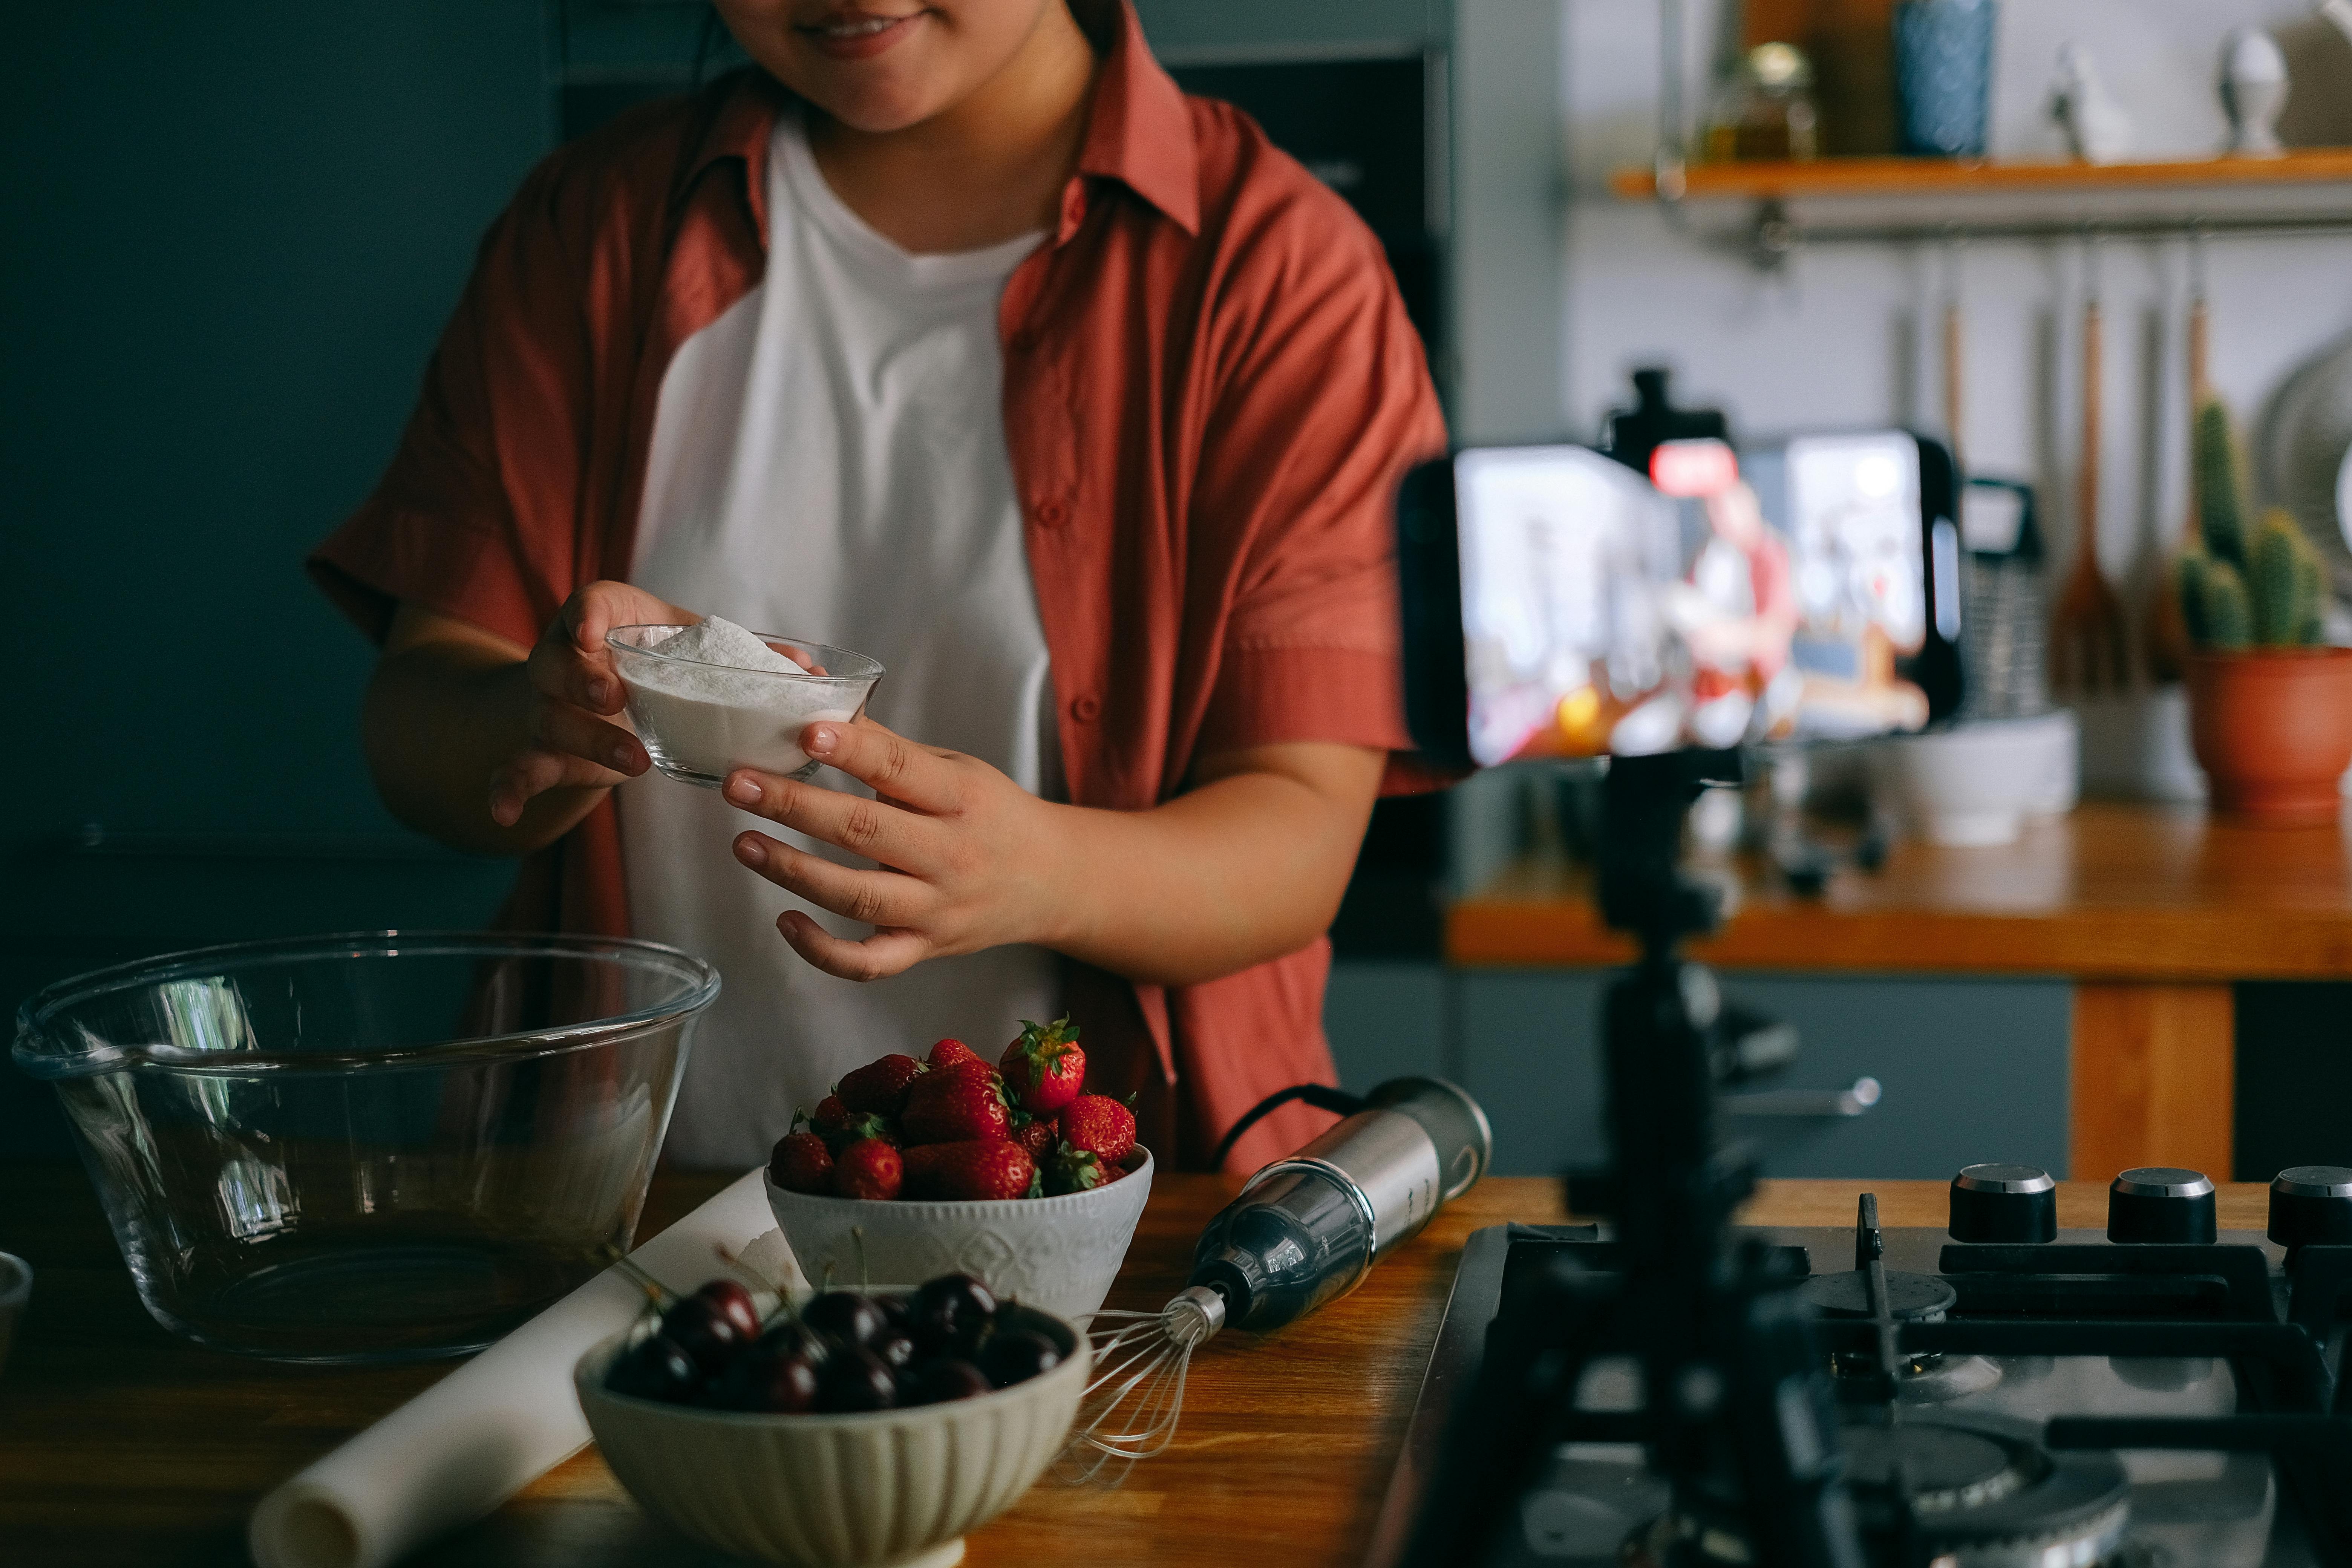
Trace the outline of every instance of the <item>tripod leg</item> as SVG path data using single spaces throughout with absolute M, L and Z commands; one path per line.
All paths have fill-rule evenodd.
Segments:
M 1506 1300 L 1491 1326 L 1477 1376 L 1456 1402 L 1442 1442 L 1440 1466 L 1423 1501 L 1400 1568 L 1475 1568 L 1493 1553 L 1499 1531 L 1517 1525 L 1519 1500 L 1538 1479 L 1564 1422 L 1572 1418 L 1576 1390 L 1595 1351 L 1604 1343 L 1621 1298 L 1618 1280 L 1564 1261 L 1517 1301 Z
M 1844 1489 L 1833 1394 L 1828 1386 L 1823 1352 L 1801 1300 L 1786 1282 L 1759 1280 L 1764 1260 L 1757 1256 L 1741 1259 L 1749 1292 L 1720 1297 L 1736 1348 L 1730 1362 L 1729 1415 L 1741 1459 L 1749 1527 L 1761 1562 L 1842 1568 L 1864 1568 L 1852 1500 Z

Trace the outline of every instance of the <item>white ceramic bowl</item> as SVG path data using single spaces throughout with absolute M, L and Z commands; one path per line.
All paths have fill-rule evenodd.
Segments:
M 1977 847 L 2009 843 L 2018 838 L 2027 816 L 2062 815 L 2074 805 L 2079 778 L 2079 740 L 2074 714 L 2063 710 L 2031 718 L 1970 721 L 1939 732 L 1886 738 L 1870 748 L 1870 777 L 1879 804 L 1892 808 L 1906 830 L 1937 845 Z
M 980 1278 L 1000 1299 L 1017 1300 L 1066 1318 L 1083 1319 L 1099 1308 L 1117 1275 L 1149 1195 L 1153 1164 L 1148 1151 L 1141 1159 L 1124 1179 L 1089 1191 L 1034 1199 L 968 1202 L 873 1201 L 798 1194 L 765 1183 L 772 1210 L 805 1277 L 823 1287 L 830 1266 L 833 1284 L 854 1287 L 862 1277 L 856 1230 L 862 1231 L 865 1279 L 924 1280 L 959 1271 Z
M 616 1334 L 583 1356 L 573 1376 L 581 1406 L 605 1461 L 638 1503 L 682 1534 L 717 1551 L 798 1568 L 940 1568 L 961 1558 L 961 1536 L 1010 1507 L 1053 1461 L 1070 1432 L 1089 1370 L 1087 1342 L 1066 1322 L 1034 1313 L 1032 1319 L 1063 1342 L 1067 1357 L 1050 1372 L 991 1394 L 936 1405 L 855 1415 L 785 1415 L 724 1412 L 615 1395 L 603 1385 L 606 1370 L 631 1336 Z
M 28 1302 L 33 1279 L 32 1268 L 22 1258 L 0 1252 L 0 1370 L 4 1370 L 10 1354 L 16 1325 Z

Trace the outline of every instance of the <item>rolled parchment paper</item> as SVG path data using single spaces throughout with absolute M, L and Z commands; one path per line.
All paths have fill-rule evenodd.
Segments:
M 483 1515 L 586 1445 L 591 1437 L 572 1384 L 572 1368 L 585 1351 L 628 1326 L 646 1307 L 646 1292 L 615 1269 L 606 1269 L 439 1382 L 263 1497 L 251 1518 L 247 1542 L 259 1568 L 382 1568 L 433 1537 Z M 728 1273 L 722 1253 L 782 1287 L 800 1284 L 766 1200 L 761 1172 L 754 1169 L 631 1254 L 637 1266 L 681 1293 Z

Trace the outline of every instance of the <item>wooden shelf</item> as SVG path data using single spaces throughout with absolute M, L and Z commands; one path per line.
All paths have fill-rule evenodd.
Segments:
M 1970 163 L 1928 158 L 1883 157 L 1830 158 L 1800 163 L 1691 164 L 1686 171 L 1685 199 L 1790 199 L 2077 191 L 2222 188 L 2352 182 L 2352 148 L 2301 150 L 2277 159 L 2213 159 L 2097 165 L 2074 162 Z M 1647 168 L 1624 168 L 1611 174 L 1610 188 L 1622 200 L 1649 200 L 1656 195 L 1655 175 Z

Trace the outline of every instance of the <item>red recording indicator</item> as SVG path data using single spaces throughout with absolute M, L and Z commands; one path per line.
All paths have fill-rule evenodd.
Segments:
M 1650 476 L 1654 486 L 1665 495 L 1680 498 L 1699 498 L 1718 494 L 1730 489 L 1738 479 L 1737 458 L 1731 447 L 1720 439 L 1707 438 L 1667 441 L 1654 448 L 1650 462 Z

